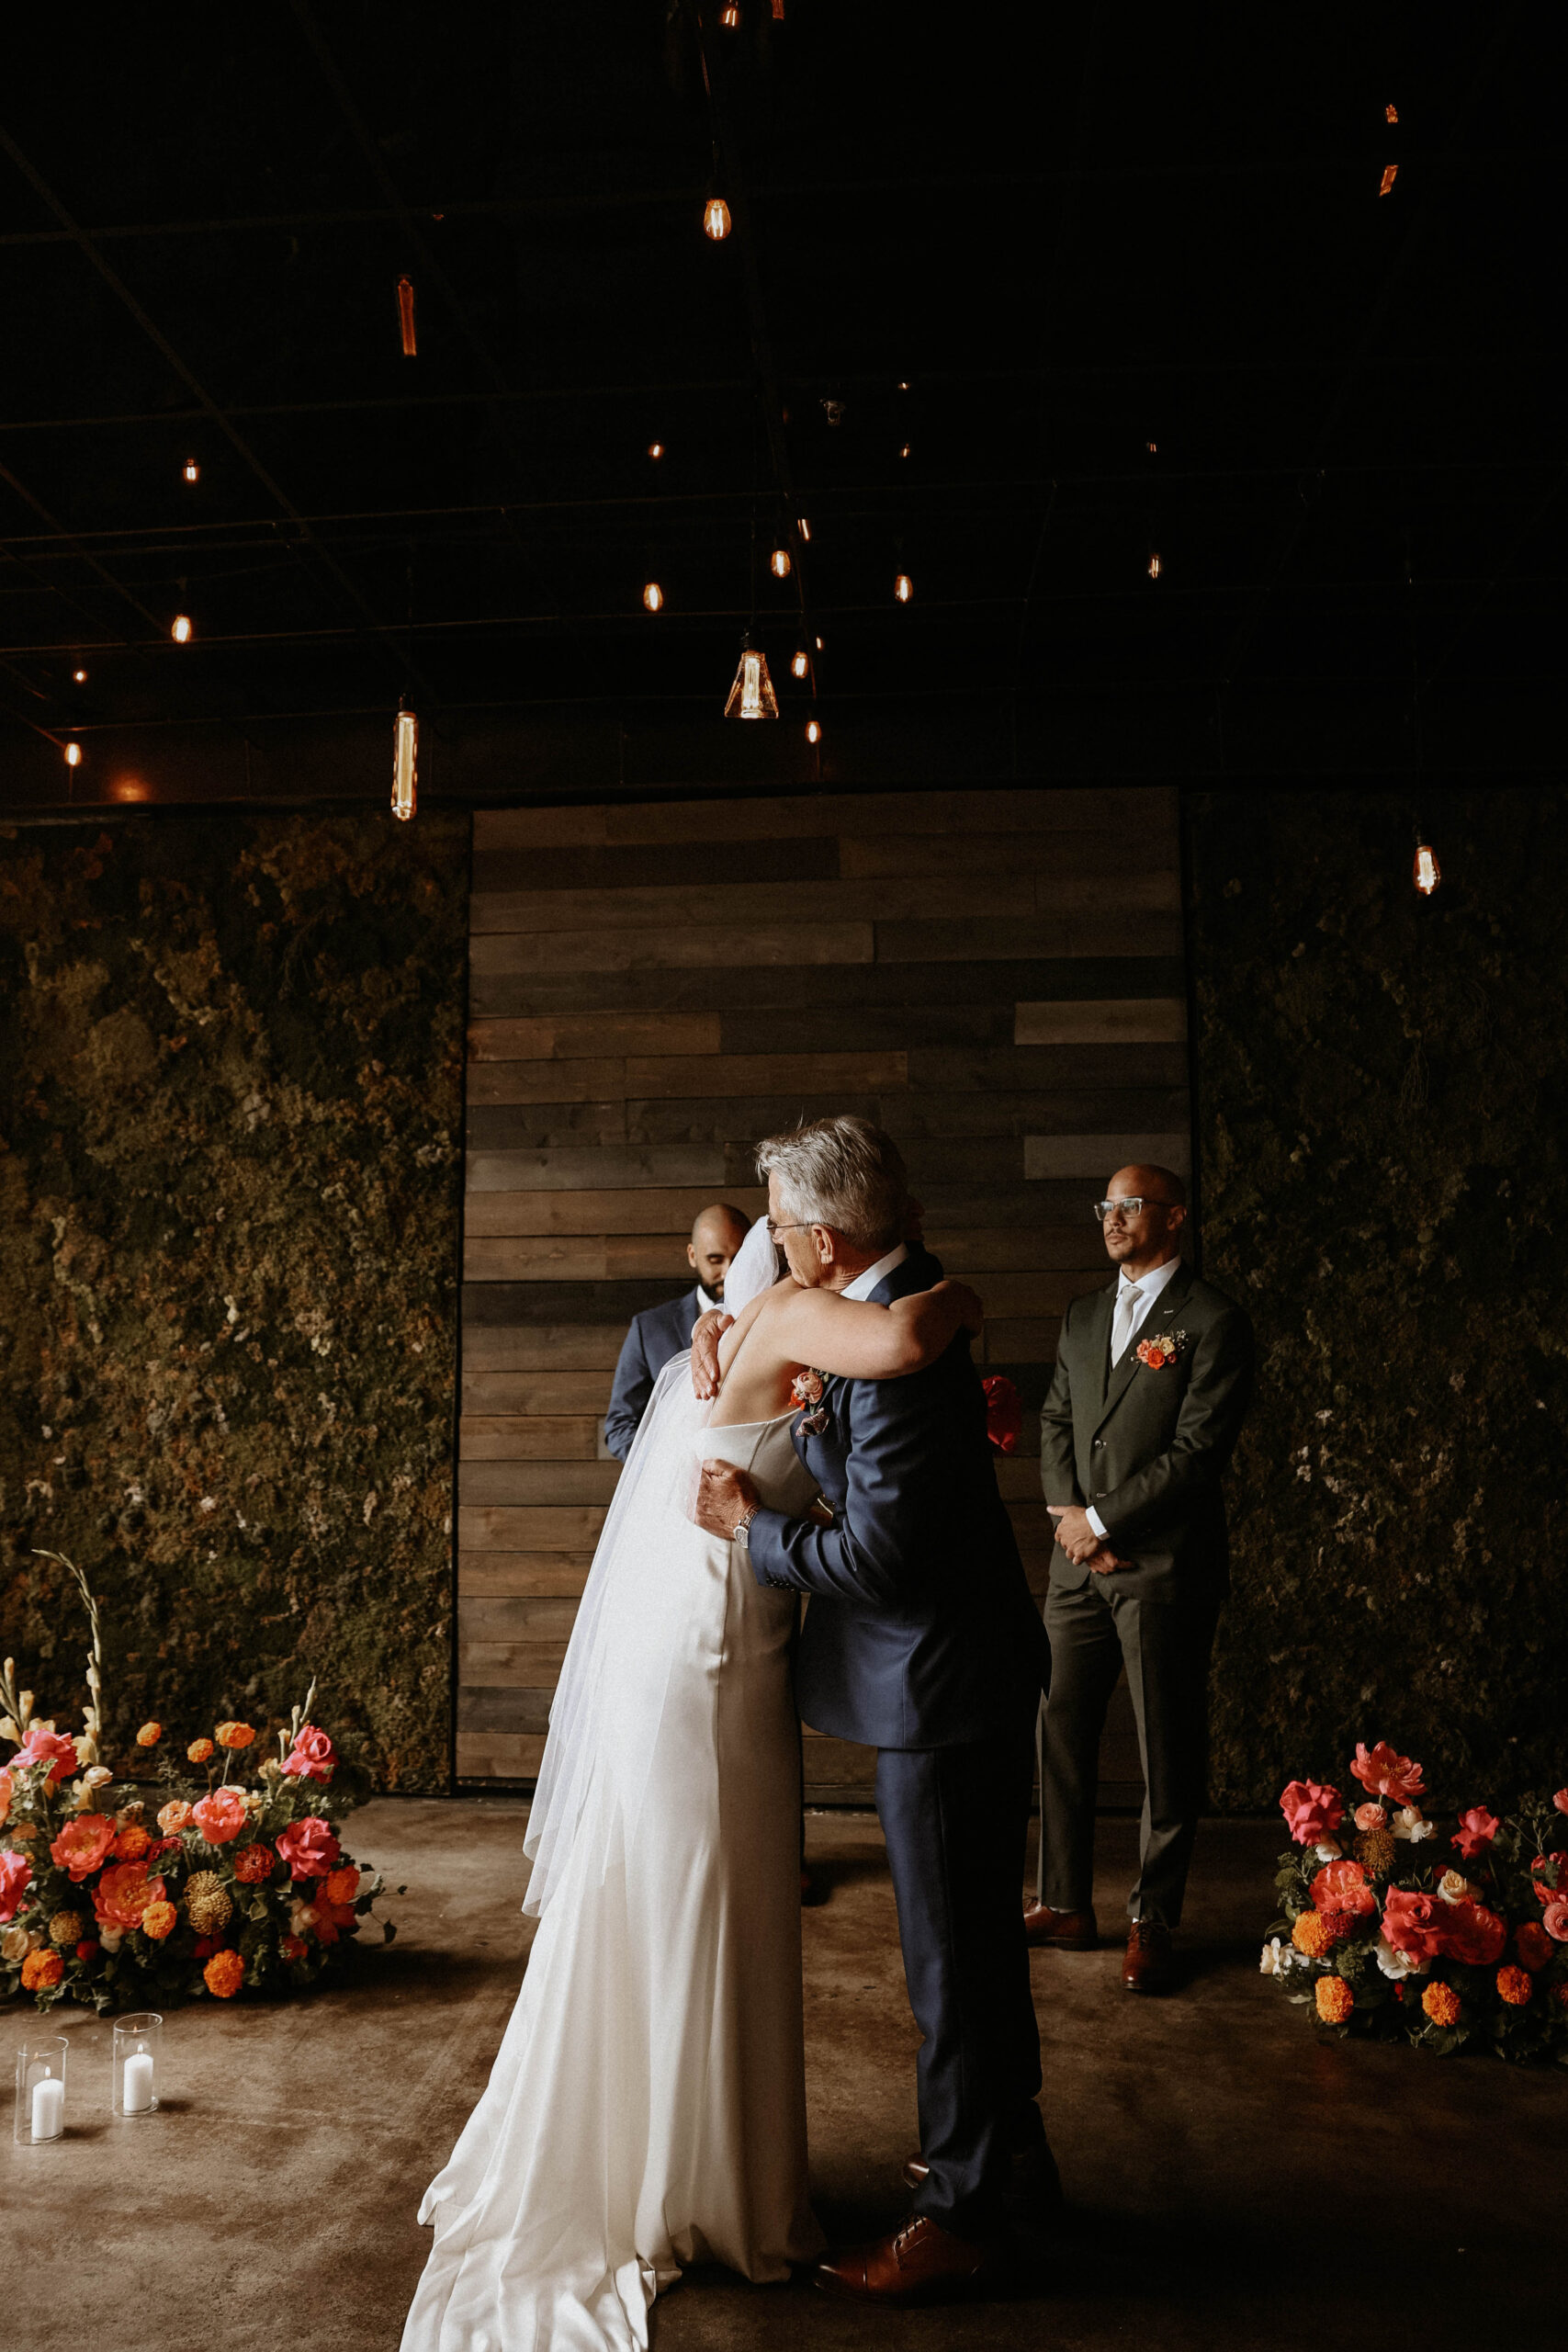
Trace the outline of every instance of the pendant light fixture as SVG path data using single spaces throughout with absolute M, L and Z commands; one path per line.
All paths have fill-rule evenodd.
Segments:
M 82 763 L 83 752 L 81 743 L 72 740 L 63 746 L 63 754 L 65 763 L 69 768 L 74 769 Z
M 1430 897 L 1438 888 L 1441 878 L 1441 870 L 1436 853 L 1430 845 L 1420 842 L 1416 849 L 1413 876 L 1415 887 L 1424 897 Z
M 770 569 L 773 576 L 780 581 L 787 579 L 793 568 L 791 554 L 786 547 L 781 543 L 773 548 L 770 558 Z
M 662 608 L 664 598 L 662 588 L 657 581 L 650 580 L 645 584 L 642 594 L 642 601 L 645 610 L 650 614 L 656 614 Z
M 897 574 L 894 585 L 895 599 L 901 604 L 908 604 L 912 599 L 912 583 L 910 576 L 901 571 Z
M 394 817 L 400 820 L 411 820 L 416 809 L 418 722 L 417 714 L 400 704 L 395 725 L 394 768 L 391 805 Z
M 776 718 L 779 715 L 775 693 L 772 683 L 765 653 L 751 647 L 749 636 L 744 639 L 739 664 L 723 715 L 746 719 Z
M 706 198 L 703 218 L 704 232 L 710 241 L 717 243 L 728 238 L 731 229 L 731 218 L 729 209 L 722 195 L 713 194 Z
M 189 616 L 181 613 L 175 616 L 171 626 L 171 637 L 175 643 L 183 645 L 191 641 L 194 632 L 194 625 Z
M 804 649 L 799 649 L 794 654 L 790 664 L 792 675 L 797 680 L 804 680 L 808 676 L 810 664 L 809 656 Z
M 417 345 L 414 288 L 412 279 L 405 274 L 397 281 L 397 297 L 402 356 L 417 356 Z
M 808 721 L 806 730 L 807 741 L 815 747 L 821 740 L 821 729 L 818 720 L 814 717 Z
M 187 484 L 195 484 L 199 479 L 200 469 L 199 463 L 192 457 L 186 459 L 183 468 L 183 477 Z

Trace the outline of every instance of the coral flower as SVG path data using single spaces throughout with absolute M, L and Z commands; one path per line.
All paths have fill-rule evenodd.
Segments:
M 51 1767 L 46 1785 L 52 1789 L 76 1770 L 78 1762 L 74 1743 L 72 1738 L 55 1733 L 51 1725 L 39 1723 L 33 1725 L 24 1742 L 9 1760 L 10 1770 L 49 1762 Z
M 145 1856 L 152 1843 L 148 1831 L 140 1823 L 131 1823 L 120 1831 L 114 1841 L 113 1851 L 116 1858 L 123 1860 L 138 1860 Z
M 1450 1907 L 1435 1896 L 1390 1887 L 1385 1897 L 1382 1934 L 1390 1945 L 1417 1962 L 1425 1963 L 1441 1955 L 1446 1949 Z
M 1360 1862 L 1343 1858 L 1326 1865 L 1316 1872 L 1310 1886 L 1314 1906 L 1322 1914 L 1338 1911 L 1359 1917 L 1376 1912 L 1376 1900 Z
M 136 1744 L 141 1747 L 150 1747 L 157 1743 L 162 1736 L 163 1725 L 155 1722 L 151 1721 L 141 1725 L 136 1736 Z
M 1515 1934 L 1515 1949 L 1519 1962 L 1526 1968 L 1532 1971 L 1543 1968 L 1551 1957 L 1551 1940 L 1542 1927 L 1533 1921 L 1519 1926 Z
M 197 1802 L 193 1808 L 193 1822 L 209 1844 L 218 1845 L 232 1841 L 247 1826 L 249 1818 L 243 1792 L 233 1788 L 220 1787 Z
M 65 1870 L 73 1883 L 79 1883 L 99 1868 L 109 1853 L 115 1838 L 113 1821 L 100 1815 L 89 1812 L 73 1817 L 51 1843 L 51 1855 L 57 1866 Z
M 1368 1802 L 1357 1806 L 1353 1816 L 1358 1828 L 1364 1832 L 1370 1832 L 1386 1827 L 1388 1820 L 1387 1809 L 1380 1803 Z
M 1343 1978 L 1337 1975 L 1328 1975 L 1318 1979 L 1315 1988 L 1315 2001 L 1319 2018 L 1329 2024 L 1341 2024 L 1348 2020 L 1354 2008 L 1354 1996 L 1350 1986 Z
M 304 1724 L 296 1735 L 289 1752 L 281 1768 L 284 1775 L 308 1778 L 324 1783 L 331 1780 L 336 1760 L 330 1736 L 315 1726 Z
M 157 1941 L 162 1941 L 173 1931 L 177 1922 L 177 1913 L 174 1905 L 164 1899 L 149 1904 L 140 1922 L 143 1933 Z
M 1423 1768 L 1411 1758 L 1398 1755 L 1388 1743 L 1380 1740 L 1370 1751 L 1365 1743 L 1358 1743 L 1356 1758 L 1349 1770 L 1374 1795 L 1392 1798 L 1402 1805 L 1410 1804 L 1425 1792 Z
M 186 1750 L 187 1759 L 197 1764 L 208 1761 L 215 1752 L 212 1740 L 202 1737 L 191 1743 Z
M 1558 1942 L 1568 1943 L 1568 1901 L 1557 1896 L 1547 1904 L 1541 1923 L 1547 1934 Z
M 1450 1841 L 1466 1861 L 1472 1860 L 1489 1850 L 1502 1825 L 1500 1817 L 1492 1815 L 1484 1807 L 1471 1807 L 1459 1817 L 1461 1826 Z
M 0 1854 L 0 1923 L 10 1922 L 21 1905 L 33 1876 L 32 1866 L 26 1857 L 12 1850 L 2 1850 Z
M 170 1838 L 175 1838 L 193 1822 L 194 1816 L 193 1806 L 185 1800 L 172 1800 L 160 1809 L 156 1817 L 160 1828 Z
M 272 1849 L 265 1844 L 252 1843 L 237 1850 L 233 1858 L 233 1866 L 236 1879 L 243 1883 L 256 1883 L 269 1876 L 276 1858 Z
M 1552 1804 L 1561 1814 L 1568 1815 L 1568 1786 L 1553 1793 Z
M 1534 1989 L 1531 1977 L 1526 1970 L 1517 1966 L 1506 1965 L 1498 1970 L 1496 1980 L 1497 1994 L 1505 2003 L 1516 2007 L 1523 2007 L 1530 2000 Z
M 240 1722 L 222 1722 L 216 1726 L 216 1738 L 218 1746 L 228 1750 L 240 1750 L 254 1745 L 256 1736 L 253 1727 Z
M 9 1817 L 14 1788 L 10 1773 L 7 1770 L 0 1770 L 0 1826 L 4 1826 Z
M 288 1864 L 293 1879 L 323 1878 L 337 1867 L 341 1858 L 337 1838 L 329 1823 L 321 1816 L 306 1816 L 290 1824 L 276 1838 L 277 1852 Z
M 215 1953 L 209 1959 L 203 1971 L 203 1977 L 208 1988 L 216 1997 L 225 1999 L 233 1997 L 241 1989 L 244 1973 L 244 1962 L 239 1952 L 226 1948 Z
M 1467 1965 L 1492 1966 L 1499 1960 L 1507 1941 L 1507 1930 L 1505 1921 L 1479 1902 L 1462 1901 L 1448 1905 L 1448 1925 L 1442 1947 L 1448 1956 Z
M 164 1900 L 166 1889 L 161 1877 L 149 1880 L 144 1861 L 114 1863 L 104 1871 L 93 1893 L 95 1913 L 101 1927 L 124 1931 L 138 1928 L 149 1905 Z
M 1429 2019 L 1440 2027 L 1451 2027 L 1460 2020 L 1461 2006 L 1457 1996 L 1446 1983 L 1436 1981 L 1427 1985 L 1422 1996 L 1423 2009 Z
M 64 1971 L 62 1955 L 52 1949 L 45 1948 L 29 1952 L 23 1962 L 21 1979 L 23 1989 L 31 1992 L 51 1989 L 62 1982 Z
M 1345 1815 L 1344 1801 L 1336 1788 L 1309 1781 L 1295 1781 L 1288 1785 L 1279 1802 L 1293 1841 L 1305 1846 L 1332 1837 Z

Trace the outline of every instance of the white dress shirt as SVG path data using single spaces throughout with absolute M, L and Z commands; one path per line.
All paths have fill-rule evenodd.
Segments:
M 840 1295 L 852 1301 L 865 1301 L 881 1282 L 908 1257 L 908 1245 L 901 1240 L 895 1248 L 877 1261 L 846 1286 Z
M 1120 1350 L 1112 1350 L 1111 1367 L 1122 1361 L 1166 1286 L 1179 1271 L 1182 1261 L 1177 1257 L 1141 1275 L 1130 1276 L 1125 1267 L 1122 1268 L 1112 1317 L 1112 1333 L 1122 1340 Z M 1087 1520 L 1096 1535 L 1104 1541 L 1108 1532 L 1098 1512 L 1089 1505 L 1086 1510 Z M 1127 1294 L 1135 1287 L 1138 1296 L 1128 1302 Z

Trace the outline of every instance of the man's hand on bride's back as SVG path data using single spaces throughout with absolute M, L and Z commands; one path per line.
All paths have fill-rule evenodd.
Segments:
M 982 1329 L 984 1323 L 984 1305 L 978 1295 L 964 1283 L 945 1280 L 935 1288 L 951 1295 L 959 1310 L 961 1327 L 976 1337 Z
M 729 1329 L 734 1319 L 720 1309 L 710 1309 L 699 1317 L 694 1329 L 692 1343 L 692 1380 L 694 1396 L 707 1401 L 719 1394 L 719 1341 L 724 1332 Z

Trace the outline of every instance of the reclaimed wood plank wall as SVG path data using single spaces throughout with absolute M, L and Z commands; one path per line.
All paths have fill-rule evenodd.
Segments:
M 683 1248 L 696 1209 L 719 1198 L 761 1214 L 751 1153 L 756 1138 L 806 1117 L 856 1111 L 885 1125 L 904 1149 L 933 1249 L 987 1298 L 986 1367 L 1010 1373 L 1031 1405 L 1043 1396 L 1066 1300 L 1108 1278 L 1090 1202 L 1120 1161 L 1150 1157 L 1187 1169 L 1190 1125 L 1176 795 L 1163 787 L 824 797 L 481 811 L 475 816 L 458 1532 L 459 1780 L 520 1781 L 536 1773 L 554 1686 L 619 1464 L 604 1457 L 599 1429 L 629 1315 L 689 1287 Z M 1028 1452 L 998 1464 L 1033 1584 L 1042 1589 L 1050 1541 L 1034 1455 L 1039 1431 L 1025 1423 Z M 868 1751 L 809 1737 L 808 1794 L 863 1794 L 871 1781 Z

